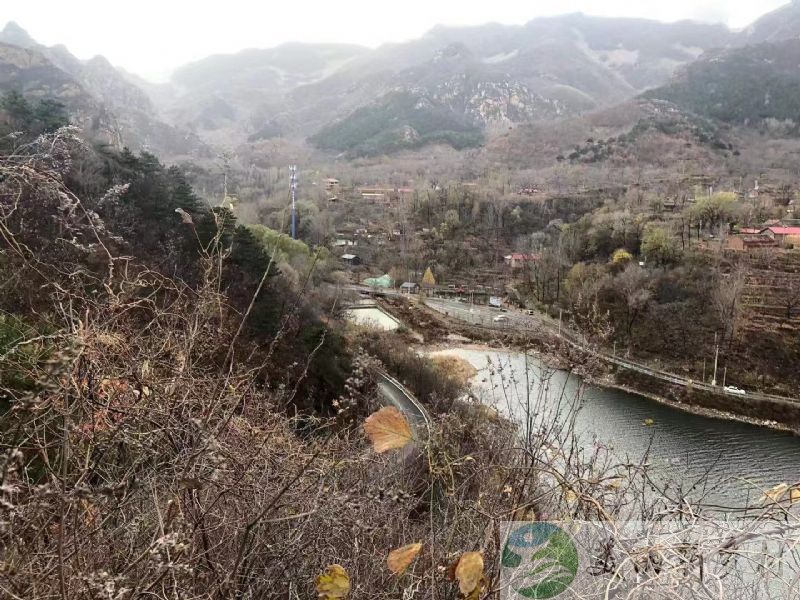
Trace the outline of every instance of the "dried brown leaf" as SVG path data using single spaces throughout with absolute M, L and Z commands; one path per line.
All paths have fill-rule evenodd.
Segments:
M 364 421 L 364 429 L 372 444 L 375 451 L 381 453 L 394 449 L 404 448 L 413 438 L 410 427 L 407 421 L 396 407 L 384 407 L 371 415 Z
M 422 543 L 414 543 L 391 551 L 387 558 L 387 565 L 392 573 L 399 575 L 403 573 L 419 554 L 422 548 Z

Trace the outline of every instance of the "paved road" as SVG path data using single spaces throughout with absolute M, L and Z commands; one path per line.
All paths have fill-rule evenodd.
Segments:
M 375 371 L 379 390 L 385 401 L 394 406 L 404 414 L 408 420 L 412 430 L 417 449 L 424 452 L 432 434 L 432 420 L 426 408 L 398 381 L 383 371 Z M 432 483 L 430 500 L 438 519 L 442 516 L 441 509 L 444 497 L 441 482 L 435 479 Z M 408 464 L 419 466 L 412 444 L 403 449 L 402 460 Z
M 415 438 L 421 445 L 427 443 L 431 430 L 431 419 L 425 407 L 398 381 L 383 371 L 375 371 L 379 391 L 385 400 L 404 414 L 408 420 Z
M 425 299 L 425 305 L 437 311 L 472 324 L 500 330 L 539 330 L 546 329 L 558 332 L 558 322 L 545 315 L 537 314 L 532 315 L 516 310 L 501 311 L 498 309 L 483 305 L 472 305 L 451 300 L 435 299 Z M 506 318 L 497 322 L 495 319 L 502 316 Z
M 641 363 L 610 354 L 587 342 L 584 337 L 565 326 L 559 327 L 559 323 L 545 315 L 538 314 L 530 315 L 514 309 L 502 314 L 498 309 L 484 306 L 472 306 L 454 301 L 435 299 L 427 299 L 425 304 L 435 310 L 471 324 L 500 331 L 539 332 L 557 336 L 574 347 L 604 361 L 632 371 L 639 372 L 669 383 L 689 388 L 701 390 L 739 400 L 749 399 L 776 402 L 800 403 L 799 399 L 753 392 L 742 395 L 729 392 L 720 386 L 715 386 L 688 378 Z M 500 322 L 493 321 L 500 314 L 506 315 L 509 320 Z

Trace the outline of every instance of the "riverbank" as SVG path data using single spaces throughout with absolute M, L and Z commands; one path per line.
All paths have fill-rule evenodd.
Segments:
M 618 367 L 545 331 L 501 330 L 474 325 L 446 316 L 423 305 L 394 300 L 384 303 L 388 311 L 398 311 L 405 323 L 413 323 L 416 330 L 422 334 L 424 346 L 430 349 L 458 346 L 469 347 L 455 340 L 471 339 L 472 344 L 494 349 L 502 348 L 535 353 L 548 367 L 573 372 L 585 380 L 648 398 L 688 413 L 744 423 L 786 432 L 800 431 L 800 404 L 788 400 L 766 398 L 753 395 L 733 398 L 710 390 L 668 382 L 660 378 Z M 408 340 L 411 345 L 419 345 L 420 339 Z
M 588 384 L 605 389 L 622 391 L 633 395 L 640 396 L 661 404 L 689 414 L 722 420 L 742 423 L 766 428 L 781 432 L 796 433 L 792 428 L 779 422 L 755 418 L 721 410 L 690 405 L 655 394 L 630 387 L 624 384 L 615 382 L 608 379 L 581 375 L 582 379 Z
M 549 369 L 568 371 L 579 377 L 585 384 L 609 390 L 617 390 L 647 399 L 688 414 L 721 420 L 741 423 L 770 429 L 781 432 L 796 433 L 792 427 L 774 420 L 759 418 L 705 406 L 688 404 L 648 390 L 641 386 L 632 386 L 615 380 L 613 370 L 608 364 L 604 370 L 598 368 L 602 363 L 586 369 L 586 365 L 577 365 L 564 359 L 561 354 L 550 351 L 544 351 L 512 345 L 502 347 L 492 346 L 485 343 L 472 343 L 454 344 L 438 343 L 431 346 L 418 346 L 417 351 L 430 356 L 447 356 L 448 352 L 463 350 L 485 352 L 504 352 L 527 353 L 539 360 Z

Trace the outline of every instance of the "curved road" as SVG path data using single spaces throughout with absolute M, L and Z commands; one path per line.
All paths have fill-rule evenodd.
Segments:
M 424 445 L 429 439 L 431 432 L 431 418 L 424 406 L 398 381 L 387 373 L 382 371 L 375 371 L 379 391 L 385 400 L 406 416 L 415 439 Z

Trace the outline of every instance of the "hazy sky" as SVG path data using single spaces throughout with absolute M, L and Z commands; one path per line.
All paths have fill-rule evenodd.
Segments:
M 10 20 L 16 21 L 38 41 L 47 45 L 62 43 L 82 59 L 102 53 L 113 63 L 150 79 L 164 79 L 174 67 L 213 53 L 231 52 L 250 47 L 270 47 L 287 41 L 356 43 L 370 46 L 416 38 L 437 24 L 472 25 L 490 22 L 521 24 L 537 16 L 580 11 L 593 15 L 646 17 L 669 21 L 688 19 L 722 22 L 736 28 L 745 26 L 762 14 L 785 4 L 788 0 L 581 0 L 405 0 L 395 2 L 384 0 L 288 0 L 284 2 L 233 0 L 214 1 L 156 0 L 0 0 L 0 26 Z

